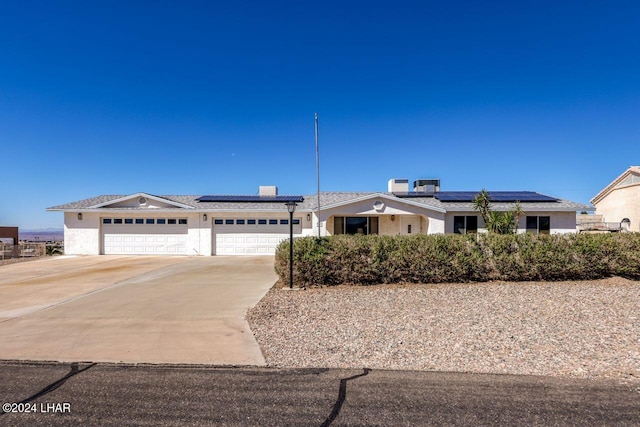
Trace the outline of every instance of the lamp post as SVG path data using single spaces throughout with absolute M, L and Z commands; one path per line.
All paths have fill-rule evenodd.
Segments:
M 294 254 L 293 247 L 293 214 L 297 205 L 295 201 L 290 200 L 286 202 L 287 209 L 289 213 L 290 219 L 289 217 L 290 233 L 290 244 L 289 267 L 289 271 L 290 275 L 289 282 L 289 288 L 292 289 L 293 287 L 293 252 Z

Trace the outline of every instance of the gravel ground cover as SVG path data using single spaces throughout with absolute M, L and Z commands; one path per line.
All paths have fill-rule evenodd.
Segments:
M 614 378 L 640 382 L 640 283 L 619 278 L 592 281 L 542 283 L 538 282 L 423 285 L 342 286 L 294 291 L 288 291 L 277 285 L 246 315 L 268 365 L 280 367 L 311 367 L 393 369 L 566 376 L 593 378 Z

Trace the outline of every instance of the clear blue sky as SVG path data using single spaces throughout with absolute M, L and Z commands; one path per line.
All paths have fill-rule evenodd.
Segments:
M 634 1 L 443 1 L 254 1 L 175 1 L 34 2 L 22 1 L 0 3 L 0 141 L 2 165 L 0 225 L 17 225 L 24 229 L 62 228 L 62 214 L 44 212 L 47 207 L 102 194 L 256 194 L 258 185 L 278 185 L 282 195 L 315 193 L 314 111 L 320 114 L 321 177 L 323 190 L 385 191 L 388 178 L 440 178 L 445 190 L 531 190 L 584 203 L 629 166 L 640 162 L 640 2 Z

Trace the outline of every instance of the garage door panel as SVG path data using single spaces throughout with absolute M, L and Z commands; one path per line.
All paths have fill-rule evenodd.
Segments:
M 186 225 L 143 225 L 103 224 L 102 232 L 103 250 L 103 254 L 125 254 L 129 255 L 140 254 L 148 255 L 151 254 L 163 254 L 180 255 L 188 253 L 187 249 L 188 241 L 187 234 L 188 230 Z

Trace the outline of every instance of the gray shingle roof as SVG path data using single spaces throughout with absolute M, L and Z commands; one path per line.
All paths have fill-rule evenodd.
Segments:
M 159 197 L 201 210 L 214 211 L 277 211 L 285 209 L 284 204 L 279 202 L 199 202 L 195 200 L 202 195 L 164 195 Z M 384 192 L 320 192 L 320 204 L 323 209 L 358 199 L 381 194 L 395 198 L 392 193 Z M 566 200 L 560 199 L 556 202 L 521 202 L 523 210 L 571 211 L 593 210 L 592 206 Z M 471 202 L 443 202 L 433 197 L 415 197 L 408 199 L 396 198 L 401 201 L 417 203 L 427 208 L 432 207 L 440 210 L 453 211 L 471 211 L 473 206 Z M 48 208 L 48 210 L 82 210 L 123 198 L 128 195 L 101 195 L 95 197 L 55 206 Z M 305 200 L 298 205 L 297 211 L 312 211 L 317 210 L 317 194 L 303 196 Z M 497 210 L 507 210 L 513 208 L 514 203 L 504 203 L 494 202 L 491 206 Z M 98 208 L 105 210 L 110 208 Z M 171 209 L 181 209 L 176 207 Z

